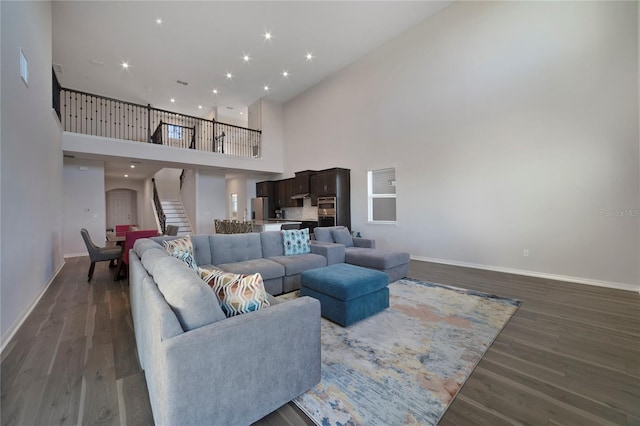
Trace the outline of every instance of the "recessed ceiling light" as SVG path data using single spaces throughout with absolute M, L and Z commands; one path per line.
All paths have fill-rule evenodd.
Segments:
M 243 59 L 245 62 L 249 62 L 250 60 L 250 59 L 249 55 L 245 54 L 244 53 Z
M 198 108 L 201 109 L 203 108 L 202 105 L 198 105 Z
M 266 40 L 270 40 L 272 38 L 272 34 L 268 31 L 266 33 L 265 31 L 264 37 Z
M 233 77 L 232 73 L 228 72 L 226 74 L 227 79 L 231 79 Z
M 287 72 L 286 70 L 282 72 L 282 76 L 284 77 L 288 77 L 289 75 L 288 70 Z
M 311 54 L 309 51 L 306 55 L 306 59 L 308 60 L 312 60 L 313 58 L 312 52 Z
M 163 22 L 161 18 L 156 18 L 156 23 L 159 25 L 163 23 L 161 22 Z
M 171 98 L 170 101 L 171 103 L 175 103 L 175 98 Z
M 133 165 L 132 163 L 130 166 L 131 169 L 134 169 L 135 167 L 134 163 Z
M 243 112 L 241 110 L 240 115 L 243 115 Z
M 127 62 L 122 62 L 121 65 L 123 69 L 128 69 L 129 65 Z
M 124 177 L 127 178 L 130 176 L 127 174 L 125 174 Z
M 217 89 L 213 89 L 212 92 L 214 94 L 218 94 L 218 90 Z
M 269 86 L 265 85 L 264 88 L 265 91 L 268 91 L 269 90 Z

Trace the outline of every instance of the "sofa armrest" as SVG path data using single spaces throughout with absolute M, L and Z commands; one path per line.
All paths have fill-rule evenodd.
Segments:
M 327 260 L 327 266 L 332 265 L 338 263 L 345 263 L 345 246 L 341 244 L 331 243 L 319 241 L 311 241 L 310 243 L 311 253 L 318 254 L 324 256 Z
M 155 370 L 146 374 L 159 374 L 163 376 L 159 389 L 154 389 L 152 403 L 156 424 L 210 424 L 214 419 L 216 424 L 232 425 L 253 423 L 317 384 L 320 380 L 320 304 L 318 300 L 308 297 L 300 297 L 262 310 L 225 319 L 164 341 Z
M 375 240 L 371 239 L 361 238 L 355 237 L 354 236 L 353 241 L 355 247 L 376 249 L 375 248 Z

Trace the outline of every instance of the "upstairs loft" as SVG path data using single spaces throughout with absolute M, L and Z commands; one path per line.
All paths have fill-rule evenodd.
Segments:
M 267 136 L 268 146 L 263 149 L 263 131 L 159 109 L 129 102 L 61 87 L 53 72 L 53 107 L 60 121 L 63 131 L 62 145 L 65 155 L 94 155 L 114 158 L 155 160 L 178 167 L 194 166 L 217 167 L 241 171 L 280 173 L 282 169 L 282 140 Z M 273 136 L 282 135 L 278 128 L 282 122 L 266 122 L 259 117 L 262 128 L 277 130 L 271 132 Z M 258 111 L 281 110 L 281 106 L 261 100 L 262 104 Z M 280 117 L 280 114 L 269 114 L 270 117 Z

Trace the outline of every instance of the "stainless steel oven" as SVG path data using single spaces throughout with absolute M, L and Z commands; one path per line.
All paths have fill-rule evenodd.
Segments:
M 318 197 L 317 201 L 318 205 L 318 224 L 320 227 L 331 226 L 336 226 L 336 197 Z
M 336 197 L 318 197 L 317 201 L 318 207 L 318 216 L 336 216 Z
M 336 216 L 319 216 L 318 219 L 318 226 L 321 227 L 336 226 Z

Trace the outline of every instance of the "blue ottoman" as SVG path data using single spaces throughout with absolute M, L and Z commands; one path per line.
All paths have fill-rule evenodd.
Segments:
M 384 310 L 389 306 L 388 275 L 382 272 L 348 264 L 342 263 L 306 271 L 301 274 L 300 296 L 310 296 L 319 300 L 321 304 L 321 316 L 326 318 L 344 327 L 348 326 L 359 321 Z

